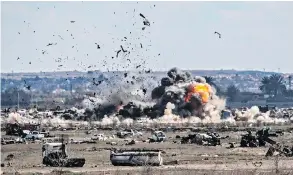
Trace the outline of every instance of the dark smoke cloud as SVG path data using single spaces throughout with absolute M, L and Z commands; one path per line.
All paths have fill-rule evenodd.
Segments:
M 146 89 L 147 85 L 141 85 L 147 81 L 147 80 L 138 76 L 137 75 L 135 79 L 140 81 L 135 81 L 135 86 L 142 89 L 141 95 L 131 95 L 130 90 L 132 86 L 128 84 L 125 86 L 120 86 L 118 87 L 116 82 L 116 88 L 111 88 L 119 90 L 111 94 L 111 96 L 107 97 L 107 101 L 101 99 L 95 108 L 94 107 L 94 112 L 97 118 L 101 118 L 105 115 L 121 115 L 122 117 L 135 119 L 139 117 L 146 116 L 153 118 L 156 118 L 164 115 L 164 112 L 168 103 L 171 103 L 175 106 L 172 109 L 172 114 L 184 117 L 197 116 L 201 117 L 201 116 L 204 111 L 204 107 L 201 96 L 199 94 L 195 93 L 191 95 L 188 101 L 185 100 L 186 96 L 189 91 L 188 87 L 193 84 L 200 83 L 204 83 L 207 81 L 202 77 L 192 77 L 190 73 L 182 71 L 176 68 L 171 68 L 167 73 L 167 77 L 163 77 L 160 82 L 160 86 L 154 87 L 152 91 Z M 126 78 L 131 77 L 129 72 Z M 149 102 L 154 102 L 156 103 L 146 104 Z

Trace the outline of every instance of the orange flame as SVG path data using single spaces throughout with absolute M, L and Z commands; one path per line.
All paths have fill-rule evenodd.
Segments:
M 207 103 L 209 101 L 211 90 L 211 86 L 209 84 L 205 83 L 195 83 L 197 84 L 193 84 L 189 85 L 188 90 L 188 92 L 185 98 L 185 102 L 189 102 L 192 95 L 197 93 L 198 94 L 200 95 L 203 103 Z

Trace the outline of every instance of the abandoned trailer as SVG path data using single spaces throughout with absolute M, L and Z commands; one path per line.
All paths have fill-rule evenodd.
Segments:
M 159 166 L 163 165 L 163 159 L 161 150 L 147 149 L 118 149 L 116 150 L 112 150 L 110 153 L 110 159 L 113 165 L 116 166 L 144 166 L 146 165 Z

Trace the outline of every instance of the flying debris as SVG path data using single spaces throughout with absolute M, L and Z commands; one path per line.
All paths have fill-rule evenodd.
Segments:
M 143 91 L 144 95 L 146 95 L 147 89 L 144 88 L 142 91 Z
M 65 40 L 59 35 L 58 35 L 60 39 Z
M 70 21 L 71 23 L 75 23 L 75 21 Z
M 128 51 L 126 49 L 125 51 L 122 45 L 121 46 L 120 44 L 121 49 L 124 53 Z
M 28 63 L 31 64 L 31 62 Z
M 140 67 L 141 67 L 141 65 L 138 65 L 137 67 L 136 65 L 136 69 Z
M 140 13 L 139 15 L 144 19 L 143 24 L 146 26 L 150 26 L 150 22 L 149 22 L 147 18 L 146 20 L 146 17 L 142 14 Z
M 218 38 L 221 38 L 221 34 L 215 31 L 214 34 L 216 34 L 220 37 Z
M 146 70 L 145 73 L 150 73 L 151 72 L 150 68 L 149 70 Z
M 144 15 L 140 13 L 139 15 L 143 18 L 146 19 Z
M 58 67 L 62 67 L 64 65 L 58 65 Z
M 18 56 L 17 60 L 21 59 L 19 58 Z
M 142 43 L 140 43 L 140 47 L 143 48 Z
M 150 26 L 150 22 L 148 20 L 144 20 L 143 23 L 144 25 L 149 26 Z
M 47 46 L 56 45 L 58 44 L 56 43 L 51 43 L 47 44 Z
M 17 33 L 20 34 L 20 32 Z
M 101 84 L 103 81 L 102 80 L 98 81 L 98 82 L 97 84 L 94 77 L 93 79 L 93 85 L 97 86 Z
M 118 58 L 119 54 L 121 51 L 122 50 L 118 50 L 116 53 L 116 58 Z
M 95 44 L 97 45 L 97 49 L 100 49 L 100 45 L 96 43 Z
M 29 91 L 31 88 L 31 86 L 29 85 L 24 87 L 27 88 Z

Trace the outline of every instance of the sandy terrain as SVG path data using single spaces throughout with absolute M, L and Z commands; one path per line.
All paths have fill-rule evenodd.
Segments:
M 152 136 L 150 132 L 145 132 L 143 138 L 137 138 L 138 142 L 134 145 L 129 146 L 125 145 L 125 139 L 116 139 L 112 140 L 119 144 L 114 146 L 105 143 L 107 141 L 100 141 L 95 144 L 68 144 L 68 151 L 69 157 L 86 157 L 86 162 L 83 168 L 60 168 L 46 167 L 42 165 L 41 144 L 37 143 L 22 144 L 6 145 L 2 145 L 1 150 L 1 162 L 6 166 L 2 168 L 2 172 L 9 173 L 18 172 L 22 174 L 32 174 L 37 172 L 44 174 L 61 174 L 61 170 L 66 174 L 236 174 L 250 174 L 260 173 L 267 174 L 275 174 L 276 170 L 286 174 L 293 174 L 293 158 L 282 157 L 276 158 L 277 157 L 264 158 L 268 147 L 260 148 L 227 148 L 229 142 L 235 142 L 239 143 L 241 135 L 246 132 L 224 132 L 218 133 L 222 136 L 228 135 L 229 138 L 221 140 L 222 145 L 213 147 L 205 146 L 201 146 L 193 144 L 185 144 L 173 143 L 181 139 L 175 139 L 176 135 L 185 136 L 187 132 L 167 132 L 168 141 L 161 143 L 145 143 L 140 141 Z M 163 156 L 165 164 L 177 160 L 177 165 L 166 165 L 159 167 L 117 167 L 112 165 L 109 158 L 110 153 L 108 149 L 113 148 L 152 148 L 161 149 L 165 152 Z M 292 134 L 286 131 L 284 135 L 273 139 L 277 141 L 288 145 L 292 145 Z M 80 139 L 91 136 L 86 135 L 84 131 L 65 131 L 71 138 Z M 114 131 L 97 131 L 97 133 L 103 133 L 107 135 L 111 135 L 117 133 Z M 9 161 L 5 160 L 8 154 L 13 154 L 14 158 Z M 94 146 L 97 151 L 91 151 Z M 53 134 L 58 134 L 61 132 L 53 132 Z

